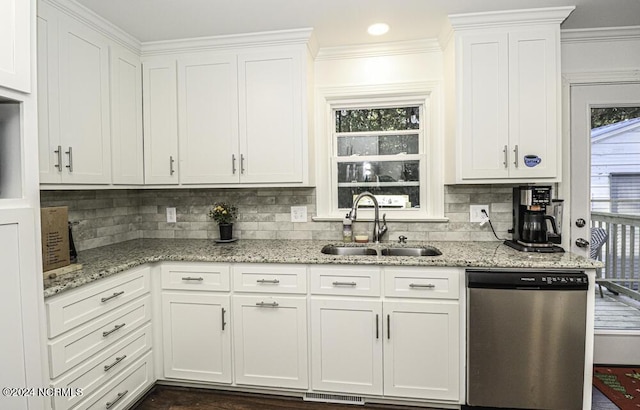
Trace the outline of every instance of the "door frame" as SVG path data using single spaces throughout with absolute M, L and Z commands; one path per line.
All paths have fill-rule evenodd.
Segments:
M 565 199 L 564 211 L 566 216 L 563 220 L 562 232 L 566 232 L 570 235 L 564 235 L 562 246 L 569 251 L 575 252 L 576 248 L 574 244 L 576 238 L 572 238 L 570 226 L 572 220 L 570 199 L 571 195 L 571 110 L 571 88 L 575 86 L 586 85 L 615 85 L 633 83 L 640 83 L 640 70 L 618 70 L 616 71 L 584 72 L 566 73 L 562 74 L 562 148 L 563 155 L 562 166 L 562 179 L 558 186 L 558 196 Z M 585 249 L 584 253 L 586 256 L 587 252 Z

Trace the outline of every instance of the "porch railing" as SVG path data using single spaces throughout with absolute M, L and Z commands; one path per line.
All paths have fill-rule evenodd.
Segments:
M 598 282 L 612 291 L 627 295 L 640 301 L 640 216 L 635 215 L 617 214 L 601 212 L 591 212 L 592 226 L 604 228 L 608 234 L 608 239 L 602 248 L 600 257 L 606 266 L 599 273 Z

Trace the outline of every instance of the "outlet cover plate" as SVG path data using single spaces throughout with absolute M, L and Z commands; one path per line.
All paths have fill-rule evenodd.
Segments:
M 470 222 L 476 222 L 480 223 L 484 222 L 489 218 L 486 216 L 481 212 L 483 209 L 487 211 L 487 216 L 489 213 L 489 205 L 470 205 Z
M 305 206 L 292 206 L 291 209 L 291 222 L 296 223 L 302 223 L 307 222 L 307 207 Z
M 166 209 L 167 223 L 176 223 L 177 220 L 176 209 L 175 207 L 167 207 Z

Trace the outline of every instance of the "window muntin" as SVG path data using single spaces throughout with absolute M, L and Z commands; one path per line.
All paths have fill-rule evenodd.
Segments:
M 337 191 L 336 197 L 338 210 L 351 208 L 354 198 L 361 192 L 368 191 L 375 195 L 382 208 L 399 208 L 413 210 L 419 209 L 424 198 L 424 170 L 423 139 L 424 131 L 422 104 L 409 106 L 353 108 L 333 108 L 334 126 L 333 131 L 334 153 L 334 187 Z

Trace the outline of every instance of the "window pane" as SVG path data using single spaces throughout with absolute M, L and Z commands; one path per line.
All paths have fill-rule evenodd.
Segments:
M 396 155 L 401 153 L 410 154 L 419 154 L 419 138 L 418 134 L 412 134 L 410 135 L 396 135 L 374 136 L 338 136 L 338 156 L 365 155 Z
M 355 109 L 351 110 L 345 109 L 335 111 L 336 115 L 336 132 L 356 132 L 406 130 L 419 129 L 420 124 L 419 111 L 419 107 L 413 107 L 384 108 L 364 109 Z
M 374 187 L 350 186 L 352 187 L 338 187 L 338 202 L 339 208 L 343 208 L 348 209 L 352 207 L 354 197 L 363 192 L 368 191 L 375 195 L 378 200 L 380 208 L 400 208 L 399 204 L 402 203 L 405 208 L 420 208 L 419 197 L 419 186 L 396 186 Z M 368 203 L 365 198 L 360 202 L 359 207 L 364 206 Z
M 397 183 L 413 181 L 419 181 L 419 161 L 382 161 L 350 162 L 338 163 L 338 183 Z

